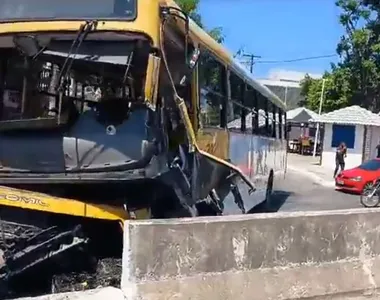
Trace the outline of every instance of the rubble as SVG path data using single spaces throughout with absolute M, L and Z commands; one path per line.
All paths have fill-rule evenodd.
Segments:
M 100 260 L 97 267 L 96 272 L 92 273 L 88 272 L 56 275 L 53 279 L 52 290 L 53 293 L 58 293 L 80 291 L 88 290 L 103 287 L 120 287 L 121 276 L 122 270 L 122 260 L 113 258 L 105 258 L 107 259 Z

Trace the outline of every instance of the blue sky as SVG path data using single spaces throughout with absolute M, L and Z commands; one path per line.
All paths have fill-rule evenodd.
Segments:
M 203 21 L 208 28 L 222 26 L 226 37 L 225 46 L 232 52 L 236 52 L 240 47 L 244 46 L 245 51 L 253 53 L 262 57 L 260 60 L 278 61 L 308 57 L 334 54 L 338 40 L 344 31 L 338 22 L 339 10 L 335 5 L 335 0 L 200 0 L 200 10 Z M 269 73 L 280 70 L 286 70 L 313 73 L 320 73 L 329 68 L 331 61 L 337 61 L 337 58 L 328 58 L 288 63 L 256 64 L 254 68 L 254 75 L 261 78 L 268 77 Z

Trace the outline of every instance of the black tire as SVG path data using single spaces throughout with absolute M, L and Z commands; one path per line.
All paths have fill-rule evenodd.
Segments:
M 369 183 L 366 183 L 363 189 L 363 191 L 360 197 L 360 203 L 365 207 L 369 208 L 373 208 L 378 206 L 380 202 L 380 196 L 378 193 L 373 196 L 374 197 L 369 198 L 368 195 L 372 190 L 373 184 L 372 182 L 367 182 Z
M 273 170 L 271 170 L 268 179 L 265 201 L 267 206 L 270 206 L 271 202 L 271 197 L 273 193 L 273 185 L 274 179 Z

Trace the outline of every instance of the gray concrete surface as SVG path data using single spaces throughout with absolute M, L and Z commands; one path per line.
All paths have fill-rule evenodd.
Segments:
M 277 189 L 274 194 L 273 203 L 274 208 L 280 211 L 287 211 L 332 210 L 338 209 L 361 208 L 359 195 L 350 194 L 337 191 L 332 187 L 326 187 L 316 182 L 311 178 L 298 173 L 294 171 L 288 171 L 286 175 L 286 179 L 278 184 Z
M 288 153 L 287 162 L 288 169 L 300 172 L 299 173 L 312 178 L 317 181 L 321 184 L 325 186 L 334 186 L 335 183 L 333 177 L 333 173 L 335 166 L 331 166 L 330 168 L 322 167 L 320 164 L 320 157 L 315 157 L 303 155 Z
M 264 204 L 259 205 L 249 211 L 252 213 L 277 212 L 313 211 L 326 210 L 335 210 L 342 209 L 361 208 L 360 199 L 359 195 L 352 194 L 336 191 L 334 187 L 327 187 L 314 180 L 314 179 L 294 171 L 289 170 L 286 175 L 285 180 L 279 181 L 276 185 L 276 189 L 273 194 L 270 207 L 268 207 Z
M 179 220 L 144 221 L 128 222 L 125 227 L 125 246 L 123 268 L 122 288 L 128 299 L 160 300 L 173 299 L 221 299 L 225 300 L 298 299 L 302 298 L 319 299 L 360 299 L 367 295 L 372 295 L 373 300 L 380 281 L 380 210 L 357 209 L 346 211 L 299 212 L 282 212 L 275 214 L 257 214 L 241 216 Z

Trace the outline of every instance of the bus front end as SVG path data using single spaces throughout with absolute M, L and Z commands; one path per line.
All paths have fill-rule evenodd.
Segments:
M 110 256 L 120 262 L 122 249 L 122 226 L 124 219 L 152 217 L 153 200 L 167 194 L 165 185 L 155 179 L 166 171 L 165 150 L 161 145 L 162 138 L 156 106 L 160 62 L 158 51 L 160 15 L 158 1 L 144 0 L 86 0 L 82 1 L 40 0 L 16 0 L 0 2 L 0 225 L 2 233 L 0 240 L 0 298 L 32 291 L 65 290 L 59 275 L 72 271 L 73 265 L 79 273 L 96 271 L 99 260 L 105 260 L 111 267 L 118 265 Z M 121 274 L 96 274 L 96 277 L 119 278 Z M 53 285 L 50 278 L 60 278 Z

